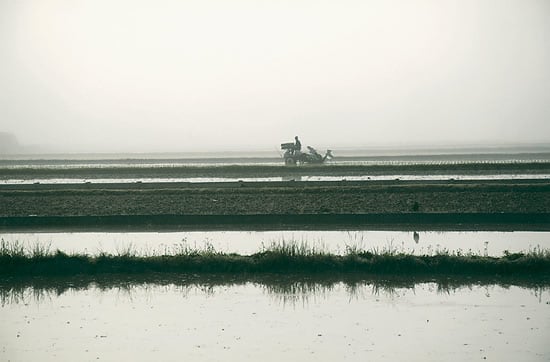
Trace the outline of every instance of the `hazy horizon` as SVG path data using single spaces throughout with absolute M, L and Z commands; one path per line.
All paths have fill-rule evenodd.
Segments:
M 0 13 L 0 131 L 14 135 L 21 146 L 44 152 L 184 152 L 269 150 L 300 135 L 304 144 L 320 147 L 451 147 L 550 144 L 550 2 L 543 0 L 505 1 L 447 0 L 399 1 L 365 0 L 323 1 L 201 0 L 177 1 L 81 0 L 24 1 L 1 0 Z
M 212 149 L 184 151 L 171 150 L 167 151 L 111 151 L 107 150 L 85 151 L 58 150 L 51 148 L 34 145 L 18 145 L 13 149 L 8 151 L 0 144 L 0 159 L 6 160 L 31 159 L 126 159 L 165 159 L 206 158 L 281 158 L 283 151 L 279 149 L 279 144 L 274 144 L 267 147 L 227 147 L 219 149 Z M 439 155 L 482 155 L 486 154 L 503 155 L 541 155 L 537 157 L 547 158 L 550 153 L 550 143 L 506 143 L 501 144 L 438 144 L 393 144 L 358 146 L 342 145 L 312 145 L 319 151 L 323 153 L 330 148 L 339 160 L 342 157 L 369 157 Z M 0 140 L 2 135 L 0 131 Z

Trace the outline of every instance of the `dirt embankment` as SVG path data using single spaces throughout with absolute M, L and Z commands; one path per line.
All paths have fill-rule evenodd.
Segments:
M 0 217 L 33 215 L 42 216 L 109 215 L 160 215 L 164 214 L 207 215 L 292 214 L 348 214 L 421 213 L 550 213 L 550 181 L 531 182 L 495 181 L 489 182 L 393 182 L 341 182 L 319 183 L 297 182 L 271 183 L 184 184 L 43 185 L 8 186 L 0 187 Z

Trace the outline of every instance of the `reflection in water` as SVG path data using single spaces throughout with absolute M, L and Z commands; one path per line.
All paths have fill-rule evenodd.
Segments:
M 209 296 L 215 296 L 217 290 L 227 288 L 250 285 L 262 289 L 268 295 L 285 304 L 289 303 L 293 304 L 300 301 L 305 302 L 310 298 L 319 299 L 327 299 L 335 288 L 343 287 L 350 299 L 360 299 L 369 296 L 396 296 L 408 291 L 414 292 L 417 285 L 429 286 L 429 290 L 439 294 L 459 293 L 464 289 L 497 286 L 507 289 L 512 286 L 518 286 L 522 288 L 532 290 L 535 296 L 540 296 L 545 291 L 550 289 L 550 279 L 542 278 L 537 280 L 523 279 L 490 278 L 474 280 L 468 278 L 442 279 L 432 278 L 365 278 L 361 276 L 336 276 L 273 275 L 247 276 L 207 275 L 154 275 L 138 276 L 124 275 L 116 276 L 48 277 L 33 277 L 0 279 L 0 300 L 2 306 L 23 303 L 40 303 L 70 292 L 93 290 L 99 293 L 115 290 L 126 295 L 131 299 L 132 294 L 136 292 L 141 293 L 147 290 L 156 291 L 163 289 L 175 290 L 184 297 L 192 291 Z
M 0 342 L 0 360 L 182 360 L 218 361 L 222 360 L 261 361 L 298 360 L 302 361 L 429 360 L 548 360 L 550 353 L 547 342 L 550 325 L 550 281 L 509 280 L 405 279 L 366 278 L 349 275 L 333 276 L 279 275 L 230 276 L 224 275 L 197 276 L 192 275 L 150 275 L 146 276 L 109 276 L 58 278 L 0 278 Z
M 302 181 L 302 176 L 300 175 L 285 175 L 287 176 L 282 176 L 281 180 L 286 182 L 291 181 Z

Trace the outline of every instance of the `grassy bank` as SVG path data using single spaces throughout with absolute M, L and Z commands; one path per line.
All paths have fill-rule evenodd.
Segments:
M 376 252 L 357 249 L 348 249 L 344 255 L 335 255 L 303 244 L 291 243 L 274 244 L 257 253 L 246 256 L 219 252 L 210 247 L 201 250 L 190 248 L 184 245 L 173 253 L 158 255 L 139 255 L 130 249 L 116 255 L 104 253 L 94 256 L 79 254 L 69 255 L 58 250 L 54 252 L 38 245 L 28 250 L 20 243 L 7 243 L 2 241 L 0 248 L 0 276 L 68 276 L 77 274 L 92 275 L 111 273 L 135 274 L 154 273 L 196 273 L 200 274 L 217 273 L 234 275 L 271 273 L 290 274 L 331 274 L 335 273 L 395 276 L 517 277 L 550 278 L 550 251 L 535 251 L 528 253 L 507 253 L 501 257 L 489 257 L 471 254 L 440 252 L 433 255 L 416 256 L 389 251 Z

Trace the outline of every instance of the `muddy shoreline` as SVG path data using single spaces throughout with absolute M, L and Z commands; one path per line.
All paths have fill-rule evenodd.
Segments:
M 121 215 L 99 216 L 46 216 L 0 217 L 0 230 L 19 231 L 44 231 L 48 232 L 65 231 L 156 231 L 243 230 L 305 230 L 309 229 L 320 230 L 351 230 L 368 228 L 369 230 L 436 231 L 550 231 L 550 213 L 535 214 L 517 213 L 502 213 L 498 214 L 484 213 L 406 213 L 402 214 L 310 214 L 248 215 Z
M 319 176 L 374 176 L 399 174 L 406 175 L 433 175 L 462 174 L 466 175 L 507 174 L 550 174 L 550 162 L 527 162 L 525 163 L 459 163 L 437 164 L 387 164 L 353 165 L 340 164 L 324 165 L 306 165 L 298 167 L 290 167 L 279 165 L 243 165 L 197 166 L 185 165 L 161 166 L 95 167 L 96 166 L 68 168 L 59 167 L 35 168 L 30 167 L 16 168 L 4 167 L 0 168 L 0 180 L 18 179 L 77 178 L 93 179 L 104 178 L 187 178 L 216 177 L 235 178 L 268 177 Z

